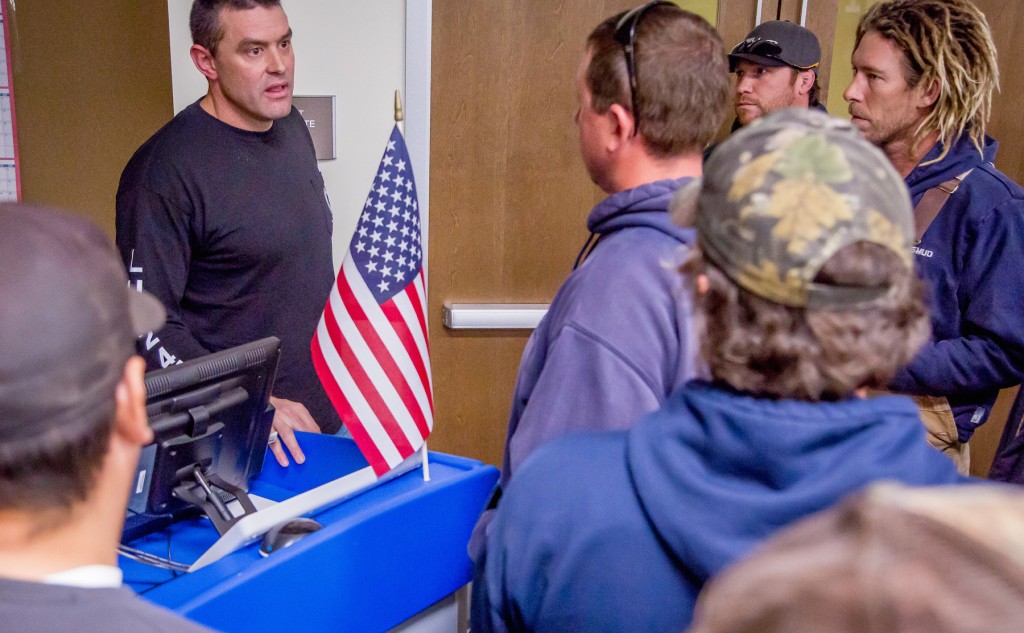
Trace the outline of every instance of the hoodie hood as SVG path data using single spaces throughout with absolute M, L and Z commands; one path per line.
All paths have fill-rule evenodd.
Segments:
M 945 158 L 937 163 L 925 164 L 938 158 L 944 146 L 939 141 L 925 156 L 920 163 L 906 178 L 906 183 L 914 198 L 925 191 L 955 177 L 984 163 L 994 163 L 999 143 L 986 135 L 981 154 L 967 135 L 961 135 L 954 142 Z
M 675 392 L 660 411 L 642 420 L 629 434 L 627 451 L 628 467 L 639 502 L 652 528 L 680 562 L 703 580 L 748 551 L 773 532 L 799 518 L 834 505 L 842 497 L 877 479 L 894 479 L 910 485 L 935 485 L 962 481 L 951 461 L 927 445 L 913 401 L 895 396 L 822 403 L 757 398 L 695 380 Z
M 675 192 L 693 179 L 689 177 L 684 178 L 657 181 L 612 194 L 592 209 L 587 221 L 587 226 L 591 233 L 605 235 L 629 227 L 649 227 L 672 236 L 678 241 L 688 245 L 693 243 L 695 234 L 693 228 L 686 228 L 675 225 L 666 211 Z

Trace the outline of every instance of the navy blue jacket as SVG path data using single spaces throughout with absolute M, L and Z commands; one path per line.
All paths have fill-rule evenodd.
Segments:
M 611 631 L 680 632 L 689 625 L 697 592 L 710 577 L 791 522 L 829 507 L 848 494 L 880 479 L 915 485 L 964 483 L 950 460 L 927 445 L 914 403 L 901 395 L 827 403 L 761 400 L 695 380 L 674 393 L 659 411 L 645 417 L 630 431 L 579 434 L 553 441 L 538 449 L 518 470 L 494 514 L 473 584 L 473 633 L 493 631 Z
M 986 420 L 1000 388 L 1019 383 L 1024 372 L 1024 189 L 992 166 L 998 144 L 987 137 L 982 156 L 966 136 L 958 139 L 941 162 L 925 166 L 942 152 L 938 143 L 905 179 L 915 205 L 926 191 L 973 168 L 958 190 L 952 194 L 915 249 L 917 267 L 929 286 L 933 333 L 932 339 L 896 377 L 891 386 L 898 392 L 948 397 L 953 410 L 962 442 L 968 440 L 977 424 Z

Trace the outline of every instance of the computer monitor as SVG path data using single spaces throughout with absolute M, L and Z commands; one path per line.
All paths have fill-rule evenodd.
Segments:
M 122 542 L 126 542 L 167 524 L 197 507 L 207 514 L 222 535 L 241 515 L 256 511 L 247 495 L 249 483 L 262 469 L 274 413 L 269 401 L 280 354 L 280 341 L 275 336 L 260 340 L 148 373 L 145 377 L 147 396 L 146 409 L 154 436 L 154 442 L 143 449 L 128 506 L 129 510 Z M 236 516 L 226 508 L 236 498 L 244 511 Z

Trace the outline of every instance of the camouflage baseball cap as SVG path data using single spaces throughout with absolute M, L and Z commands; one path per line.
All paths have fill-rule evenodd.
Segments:
M 909 195 L 902 179 L 879 150 L 867 142 L 850 123 L 809 109 L 785 109 L 759 119 L 733 134 L 714 151 L 705 166 L 703 178 L 680 196 L 693 200 L 698 242 L 706 258 L 723 271 L 736 284 L 754 294 L 777 303 L 800 307 L 849 307 L 869 303 L 886 294 L 888 288 L 827 285 L 814 282 L 822 266 L 843 247 L 866 240 L 894 251 L 909 269 L 913 267 L 911 252 L 913 225 Z

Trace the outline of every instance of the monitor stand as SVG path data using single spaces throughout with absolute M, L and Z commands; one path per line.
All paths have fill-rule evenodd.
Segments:
M 221 537 L 237 522 L 244 517 L 258 511 L 246 491 L 221 479 L 215 475 L 208 475 L 196 464 L 191 473 L 193 481 L 184 481 L 174 488 L 174 496 L 202 509 L 205 514 L 214 524 Z M 242 511 L 237 515 L 230 510 L 226 504 L 236 500 Z
M 151 514 L 130 509 L 126 513 L 122 533 L 121 544 L 126 545 L 140 538 L 165 529 L 177 522 L 205 515 L 211 520 L 220 535 L 224 535 L 239 519 L 258 511 L 257 505 L 245 491 L 215 476 L 209 476 L 196 465 L 192 474 L 193 481 L 180 483 L 174 490 L 175 496 L 189 503 L 189 505 L 166 514 Z
M 325 508 L 420 467 L 422 463 L 422 450 L 416 452 L 387 473 L 378 478 L 370 466 L 366 467 L 280 502 L 241 517 L 194 563 L 190 566 L 189 571 L 195 571 L 218 560 L 240 548 L 260 538 L 273 527 L 285 521 Z

